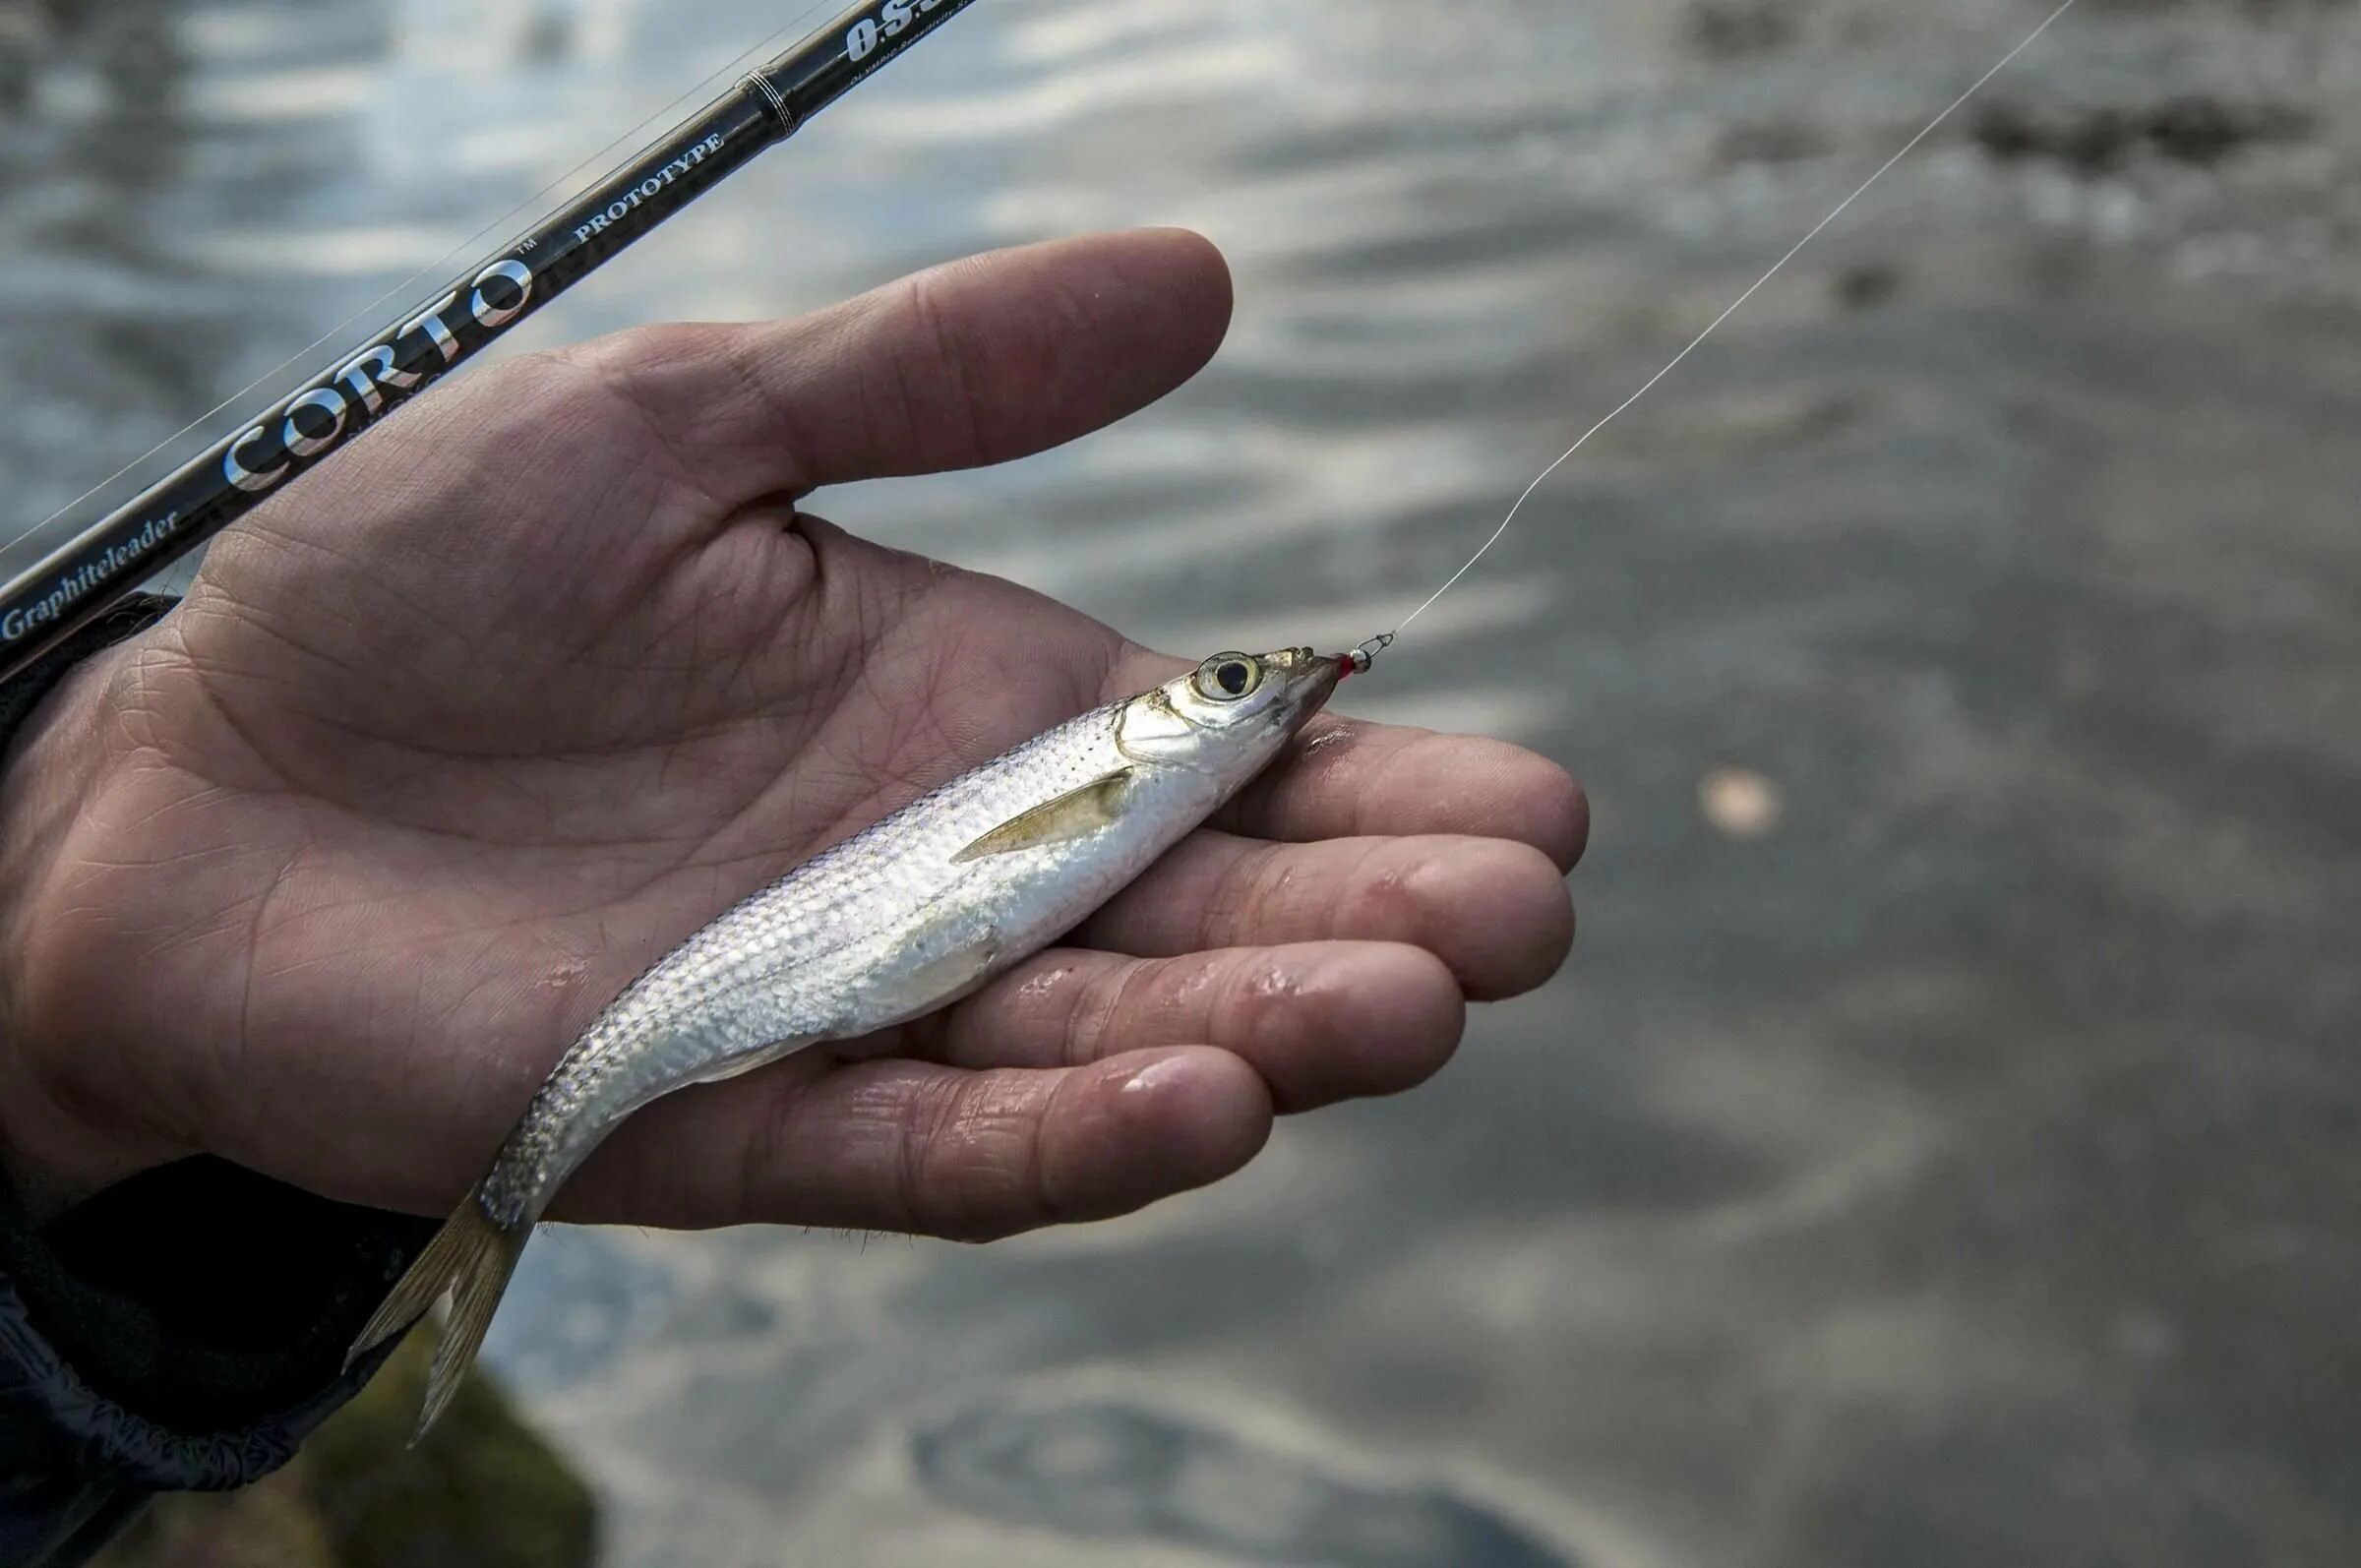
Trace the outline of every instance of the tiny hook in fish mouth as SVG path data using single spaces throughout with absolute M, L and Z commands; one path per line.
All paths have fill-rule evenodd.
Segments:
M 1395 639 L 1395 633 L 1388 632 L 1379 633 L 1365 640 L 1348 653 L 1339 656 L 1341 671 L 1339 679 L 1355 674 L 1366 673 L 1372 665 L 1375 655 L 1389 646 Z

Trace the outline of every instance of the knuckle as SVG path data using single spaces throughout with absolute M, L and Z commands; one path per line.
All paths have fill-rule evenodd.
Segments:
M 644 426 L 668 445 L 677 445 L 684 435 L 673 410 L 696 399 L 684 397 L 684 389 L 711 343 L 711 329 L 686 324 L 669 323 L 638 326 L 515 361 L 524 378 L 515 391 L 545 417 L 566 424 L 603 425 L 621 419 Z
M 1090 988 L 1092 994 L 1074 1007 L 1060 1059 L 1064 1067 L 1080 1066 L 1109 1054 L 1118 1036 L 1132 1023 L 1138 994 L 1154 969 L 1147 961 L 1128 961 Z
M 1054 1170 L 1052 1139 L 1059 1102 L 1077 1080 L 1077 1075 L 1068 1074 L 1054 1086 L 1040 1116 L 1031 1117 L 1018 1144 L 1021 1151 L 1021 1176 L 1014 1189 L 1023 1194 L 1023 1209 L 1007 1216 L 1009 1232 L 1058 1223 L 1064 1208 Z
M 628 382 L 640 379 L 689 357 L 705 340 L 707 330 L 683 323 L 640 324 L 545 352 L 556 363 L 595 372 L 599 377 Z
M 930 1083 L 914 1096 L 904 1111 L 905 1122 L 889 1209 L 895 1228 L 915 1234 L 953 1235 L 955 1207 L 944 1202 L 943 1176 L 949 1165 L 948 1141 L 959 1118 L 960 1088 L 953 1079 Z
M 615 421 L 617 398 L 611 378 L 600 370 L 588 344 L 537 351 L 492 367 L 468 388 L 465 407 L 459 398 L 445 406 L 448 418 L 467 428 L 471 438 L 515 445 L 530 432 L 542 432 L 557 440 L 593 441 Z
M 1258 915 L 1264 928 L 1284 928 L 1295 877 L 1282 846 L 1263 843 L 1241 851 L 1217 879 L 1204 906 L 1202 939 L 1208 946 L 1236 946 Z
M 1212 1043 L 1249 1045 L 1274 1040 L 1300 1020 L 1302 989 L 1281 960 L 1265 954 L 1241 954 L 1226 966 L 1217 988 L 1211 1026 L 1206 1032 Z
M 1425 860 L 1403 854 L 1398 840 L 1376 838 L 1367 845 L 1348 874 L 1336 878 L 1331 896 L 1332 924 L 1338 929 L 1364 929 L 1379 935 L 1418 935 L 1424 931 L 1434 870 Z
M 1056 1219 L 1044 1127 L 1050 1116 L 1030 1111 L 1023 1091 L 1008 1074 L 987 1072 L 930 1087 L 912 1109 L 916 1122 L 904 1162 L 899 1209 L 908 1230 L 958 1241 L 988 1242 Z
M 988 446 L 982 422 L 985 414 L 978 395 L 979 380 L 970 342 L 960 333 L 940 292 L 946 274 L 937 271 L 914 274 L 903 284 L 902 304 L 913 324 L 917 342 L 915 353 L 889 356 L 895 406 L 906 442 L 950 443 L 947 458 L 957 466 L 979 466 L 987 459 Z

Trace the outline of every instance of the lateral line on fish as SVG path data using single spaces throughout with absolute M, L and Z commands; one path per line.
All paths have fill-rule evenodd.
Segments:
M 1389 633 L 1369 641 L 1380 647 L 1404 631 L 1475 568 L 1509 529 L 1527 499 L 1595 436 L 1656 387 L 1886 174 L 2038 39 L 2078 2 L 2064 0 L 2038 26 L 1898 150 L 1636 391 L 1587 430 L 1523 490 L 1495 529 L 1453 574 Z

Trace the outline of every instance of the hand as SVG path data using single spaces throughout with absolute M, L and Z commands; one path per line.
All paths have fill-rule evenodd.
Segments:
M 85 666 L 39 711 L 0 781 L 0 1153 L 51 1206 L 178 1154 L 207 1151 L 336 1198 L 442 1214 L 482 1171 L 552 1062 L 597 1010 L 676 940 L 809 855 L 1045 726 L 1183 668 L 1022 587 L 861 542 L 793 506 L 823 484 L 997 462 L 1071 439 L 1159 397 L 1204 363 L 1226 328 L 1229 284 L 1218 255 L 1192 235 L 1148 232 L 1002 253 L 936 270 L 798 323 L 652 328 L 512 363 L 433 392 L 218 538 L 187 600 L 160 626 Z M 1585 803 L 1560 768 L 1504 743 L 1327 721 L 1310 744 L 1057 948 L 849 1065 L 817 1053 L 657 1103 L 625 1125 L 574 1178 L 550 1217 L 685 1227 L 772 1222 L 984 1236 L 1119 1213 L 1234 1172 L 1260 1147 L 1274 1114 L 1409 1087 L 1447 1058 L 1474 999 L 1533 988 L 1560 964 L 1573 931 L 1563 874 L 1584 842 Z

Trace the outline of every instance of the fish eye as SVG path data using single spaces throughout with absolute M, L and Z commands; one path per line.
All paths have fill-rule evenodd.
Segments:
M 1237 701 L 1255 690 L 1263 677 L 1259 662 L 1242 653 L 1223 652 L 1205 660 L 1193 675 L 1192 683 L 1198 694 L 1213 702 Z

